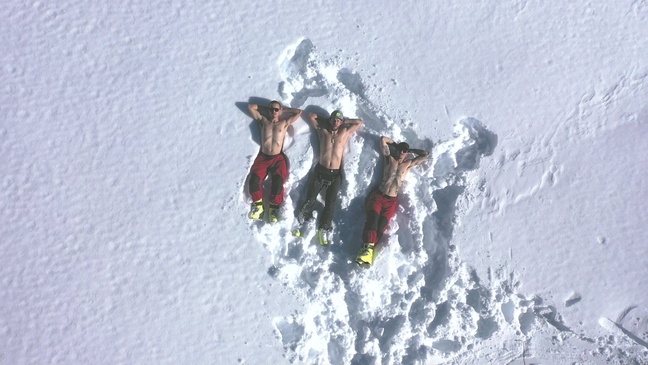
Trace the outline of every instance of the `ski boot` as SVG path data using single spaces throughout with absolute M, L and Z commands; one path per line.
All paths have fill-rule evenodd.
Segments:
M 323 246 L 326 246 L 330 244 L 332 240 L 332 230 L 330 229 L 326 230 L 321 228 L 319 229 L 318 230 L 318 236 L 319 244 Z
M 271 223 L 275 223 L 279 221 L 279 209 L 280 209 L 279 205 L 275 204 L 270 204 L 269 207 L 268 218 Z
M 375 243 L 365 243 L 359 251 L 356 257 L 355 261 L 362 267 L 368 267 L 373 264 L 374 258 L 374 251 Z
M 251 210 L 249 214 L 249 218 L 255 220 L 261 220 L 263 219 L 264 209 L 262 200 L 260 200 L 253 203 L 252 202 Z

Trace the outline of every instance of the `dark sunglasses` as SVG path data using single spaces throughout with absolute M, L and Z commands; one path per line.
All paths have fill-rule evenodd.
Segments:
M 278 112 L 282 109 L 279 108 L 269 108 L 271 111 Z

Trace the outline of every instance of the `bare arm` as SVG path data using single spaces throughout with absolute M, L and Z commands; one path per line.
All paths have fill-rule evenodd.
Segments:
M 429 152 L 425 150 L 419 149 L 415 149 L 411 148 L 410 151 L 412 153 L 421 156 L 428 156 L 429 154 Z
M 294 123 L 302 113 L 302 110 L 297 108 L 283 108 L 283 112 L 284 111 L 291 114 L 290 116 L 287 120 L 288 124 L 290 125 Z
M 248 108 L 250 112 L 255 120 L 259 121 L 264 117 L 260 114 L 259 109 L 259 105 L 250 103 L 249 105 L 248 103 Z
M 359 119 L 346 119 L 344 122 L 348 129 L 350 133 L 352 133 L 358 130 L 363 124 L 363 120 Z
M 381 149 L 383 156 L 390 156 L 390 152 L 389 145 L 394 143 L 394 141 L 390 138 L 385 136 L 381 136 L 381 141 L 380 139 L 381 145 Z
M 315 113 L 309 113 L 308 116 L 307 120 L 315 129 L 320 128 L 318 120 L 318 118 L 323 118 L 323 117 Z
M 259 112 L 259 105 L 250 103 L 249 105 L 248 103 L 248 109 L 252 115 L 252 118 L 256 119 L 254 120 L 259 120 L 263 119 L 263 115 Z
M 428 160 L 430 154 L 428 151 L 419 149 L 410 149 L 410 152 L 417 155 L 414 159 L 411 160 L 411 164 L 410 167 L 412 167 L 417 166 L 422 164 L 426 161 Z

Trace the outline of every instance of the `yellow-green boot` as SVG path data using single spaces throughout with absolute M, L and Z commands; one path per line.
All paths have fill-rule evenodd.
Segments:
M 332 239 L 332 230 L 328 229 L 330 230 L 320 229 L 322 228 L 318 229 L 318 238 L 320 245 L 325 246 L 329 245 L 331 243 Z
M 252 203 L 251 210 L 249 214 L 249 218 L 255 220 L 262 220 L 263 218 L 264 209 L 262 200 L 259 200 Z
M 279 221 L 280 217 L 279 218 L 280 209 L 279 205 L 274 204 L 270 204 L 269 207 L 269 211 L 268 216 L 269 220 L 271 223 L 275 223 Z
M 359 251 L 356 257 L 356 262 L 361 266 L 367 267 L 373 264 L 374 258 L 374 251 L 375 243 L 365 243 Z

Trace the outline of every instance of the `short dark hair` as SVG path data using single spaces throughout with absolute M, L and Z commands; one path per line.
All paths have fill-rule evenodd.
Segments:
M 275 103 L 279 105 L 279 107 L 283 108 L 282 104 L 279 101 L 275 100 L 271 100 L 268 104 L 268 108 L 270 108 L 272 104 L 276 104 Z
M 405 153 L 409 152 L 410 147 L 409 146 L 406 142 L 401 142 L 396 145 L 396 149 L 401 152 L 405 152 Z

